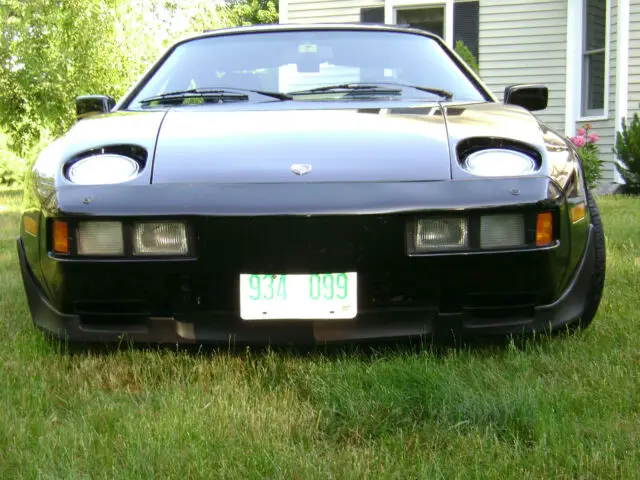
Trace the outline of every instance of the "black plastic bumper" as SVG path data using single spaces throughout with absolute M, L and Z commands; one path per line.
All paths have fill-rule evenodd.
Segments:
M 145 343 L 191 343 L 256 344 L 308 344 L 381 340 L 417 336 L 428 336 L 435 333 L 452 331 L 461 336 L 472 335 L 505 335 L 558 330 L 581 316 L 589 289 L 595 258 L 593 228 L 590 228 L 585 252 L 566 290 L 554 303 L 535 307 L 530 314 L 492 317 L 488 315 L 479 316 L 471 312 L 444 313 L 428 308 L 399 308 L 359 314 L 355 320 L 258 323 L 244 322 L 236 315 L 201 312 L 169 317 L 146 317 L 130 324 L 88 325 L 80 315 L 61 314 L 49 302 L 26 262 L 21 240 L 18 238 L 18 250 L 24 284 L 32 316 L 36 325 L 60 338 L 82 342 L 116 342 L 124 340 Z

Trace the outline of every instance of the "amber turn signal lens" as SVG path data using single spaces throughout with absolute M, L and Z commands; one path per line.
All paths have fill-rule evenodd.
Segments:
M 38 222 L 31 217 L 27 215 L 26 214 L 23 218 L 23 223 L 25 231 L 26 232 L 34 236 L 37 236 L 38 232 Z
M 553 240 L 553 218 L 551 212 L 545 212 L 543 213 L 539 213 L 537 217 L 536 238 L 536 246 L 545 246 L 551 244 Z
M 585 204 L 582 202 L 578 204 L 571 207 L 570 211 L 570 215 L 572 223 L 576 223 L 581 220 L 585 219 Z
M 59 253 L 68 254 L 70 253 L 68 237 L 68 224 L 64 221 L 59 221 L 57 220 L 53 222 L 53 249 L 55 253 Z

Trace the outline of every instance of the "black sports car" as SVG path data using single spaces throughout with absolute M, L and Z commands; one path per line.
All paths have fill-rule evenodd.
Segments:
M 603 229 L 595 202 L 586 187 L 578 153 L 568 140 L 539 122 L 531 112 L 546 108 L 548 92 L 543 85 L 508 86 L 503 104 L 441 39 L 423 31 L 393 26 L 335 25 L 276 25 L 212 31 L 174 44 L 118 103 L 106 95 L 77 98 L 78 122 L 64 135 L 41 152 L 28 181 L 18 247 L 21 269 L 34 324 L 70 341 L 107 341 L 178 342 L 305 343 L 380 339 L 451 332 L 458 334 L 517 334 L 589 325 L 597 311 L 603 288 L 606 258 Z

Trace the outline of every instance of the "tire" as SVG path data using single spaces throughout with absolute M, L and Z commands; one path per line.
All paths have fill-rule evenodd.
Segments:
M 587 201 L 590 217 L 591 224 L 594 230 L 595 254 L 594 270 L 586 299 L 584 310 L 582 316 L 571 326 L 574 328 L 586 329 L 592 322 L 598 310 L 602 297 L 604 289 L 606 266 L 606 247 L 604 229 L 599 211 L 595 200 L 589 191 L 587 194 Z

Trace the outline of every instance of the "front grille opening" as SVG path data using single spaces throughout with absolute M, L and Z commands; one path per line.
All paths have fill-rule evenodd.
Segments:
M 479 319 L 512 318 L 515 322 L 519 319 L 528 319 L 532 318 L 537 299 L 537 293 L 533 292 L 506 292 L 504 293 L 472 293 L 467 295 L 464 302 L 463 310 L 474 318 Z
M 359 302 L 362 308 L 366 309 L 371 308 L 375 309 L 382 308 L 407 307 L 431 307 L 437 305 L 438 290 L 423 285 L 414 279 L 400 280 L 396 278 L 392 279 L 385 278 L 383 281 L 365 281 L 359 288 Z
M 83 314 L 81 317 L 81 327 L 86 330 L 94 330 L 118 332 L 138 332 L 147 330 L 147 315 L 122 315 L 118 316 L 94 314 Z
M 464 303 L 464 308 L 471 309 L 477 309 L 503 307 L 532 307 L 536 304 L 537 296 L 537 292 L 500 292 L 494 293 L 491 292 L 487 293 L 471 293 L 467 294 Z

